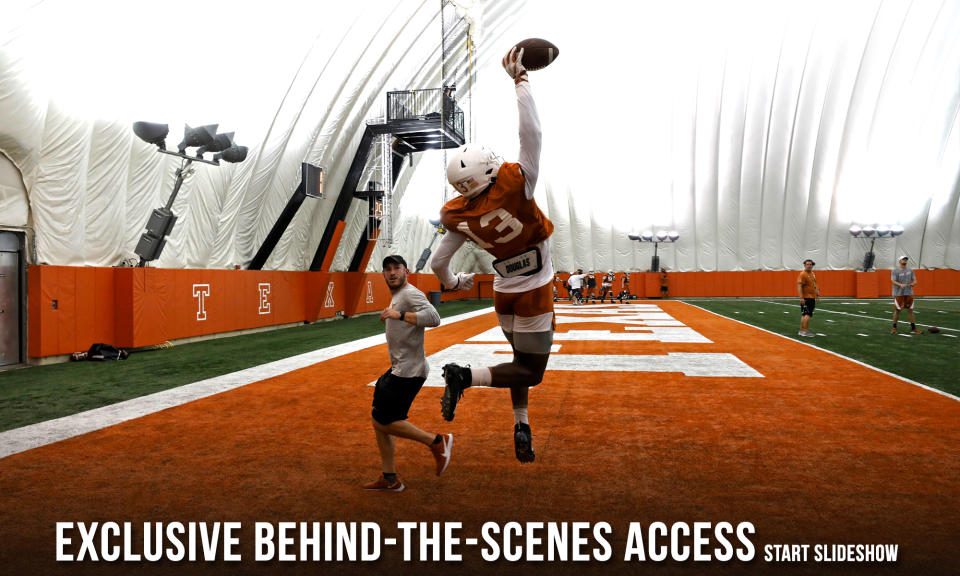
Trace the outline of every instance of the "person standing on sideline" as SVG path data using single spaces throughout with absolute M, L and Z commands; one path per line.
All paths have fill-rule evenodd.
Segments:
M 408 410 L 423 384 L 429 371 L 424 349 L 424 331 L 427 326 L 438 326 L 440 322 L 439 314 L 422 292 L 407 282 L 407 264 L 401 256 L 391 255 L 383 259 L 383 275 L 391 293 L 391 304 L 381 312 L 380 319 L 384 322 L 391 366 L 377 381 L 373 398 L 372 421 L 381 458 L 383 473 L 377 480 L 363 485 L 365 490 L 402 491 L 405 487 L 397 473 L 394 459 L 395 437 L 407 438 L 422 443 L 430 449 L 436 464 L 436 475 L 441 475 L 449 465 L 453 442 L 453 434 L 443 436 L 426 432 L 407 421 Z
M 668 277 L 667 272 L 665 268 L 661 268 L 660 277 L 660 285 L 661 299 L 668 299 Z
M 550 357 L 554 328 L 554 311 L 551 286 L 554 275 L 550 254 L 550 238 L 555 227 L 537 205 L 534 194 L 538 177 L 542 137 L 538 112 L 522 60 L 523 50 L 514 47 L 501 61 L 514 86 L 519 114 L 519 155 L 517 163 L 505 162 L 489 149 L 474 143 L 464 145 L 451 155 L 447 168 L 447 179 L 459 194 L 444 205 L 441 211 L 441 221 L 448 230 L 432 260 L 432 270 L 448 290 L 469 289 L 474 282 L 472 273 L 453 274 L 449 269 L 450 259 L 468 238 L 495 257 L 494 306 L 500 326 L 513 351 L 513 360 L 490 367 L 472 368 L 451 363 L 443 367 L 445 388 L 441 403 L 442 416 L 448 421 L 454 420 L 456 407 L 465 389 L 475 385 L 509 389 L 513 410 L 515 455 L 520 462 L 527 463 L 535 460 L 528 414 L 529 389 L 542 381 Z
M 816 277 L 812 270 L 816 263 L 812 260 L 808 259 L 804 261 L 804 269 L 798 277 L 797 285 L 801 304 L 801 328 L 799 332 L 799 336 L 810 337 L 816 336 L 809 328 L 809 324 L 819 297 L 820 293 Z
M 916 329 L 913 305 L 914 301 L 914 293 L 913 288 L 917 283 L 916 276 L 913 270 L 908 267 L 908 256 L 902 255 L 899 260 L 898 268 L 891 270 L 892 291 L 894 299 L 894 305 L 893 326 L 890 334 L 896 334 L 901 309 L 907 309 L 912 333 L 921 335 L 922 331 Z

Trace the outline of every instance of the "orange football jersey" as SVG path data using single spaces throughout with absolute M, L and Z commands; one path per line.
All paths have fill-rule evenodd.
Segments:
M 801 271 L 798 277 L 798 284 L 802 285 L 802 298 L 817 298 L 818 292 L 817 280 L 814 273 L 808 273 L 805 271 Z
M 496 181 L 490 189 L 471 199 L 458 196 L 448 201 L 441 210 L 441 221 L 446 228 L 463 234 L 498 259 L 510 257 L 540 243 L 551 235 L 554 228 L 552 223 L 542 212 L 533 199 L 527 200 L 525 194 L 525 181 L 518 163 L 503 163 L 499 169 Z M 546 259 L 550 255 L 541 255 Z

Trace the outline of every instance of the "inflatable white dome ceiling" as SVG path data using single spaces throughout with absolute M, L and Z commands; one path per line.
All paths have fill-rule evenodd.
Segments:
M 387 91 L 439 87 L 452 76 L 441 73 L 442 13 L 454 10 L 460 27 L 472 30 L 471 47 L 462 34 L 451 40 L 474 58 L 451 63 L 470 138 L 496 148 L 508 161 L 516 159 L 516 104 L 511 82 L 500 68 L 500 59 L 513 43 L 528 37 L 548 38 L 561 48 L 555 64 L 529 75 L 542 120 L 544 144 L 537 201 L 556 225 L 551 254 L 556 269 L 643 270 L 654 248 L 627 238 L 646 230 L 676 230 L 679 241 L 658 247 L 663 266 L 677 270 L 741 270 L 797 268 L 809 256 L 822 268 L 858 267 L 869 240 L 850 237 L 850 225 L 902 225 L 903 235 L 876 240 L 877 267 L 891 267 L 901 252 L 929 268 L 960 268 L 960 1 L 623 1 L 598 3 L 497 0 L 375 0 L 363 2 L 129 2 L 117 0 L 16 0 L 5 4 L 0 41 L 0 226 L 34 229 L 36 263 L 112 266 L 130 259 L 151 211 L 168 199 L 180 161 L 135 138 L 130 126 L 137 119 L 171 124 L 168 148 L 181 138 L 180 126 L 216 123 L 250 150 L 241 164 L 197 165 L 172 206 L 179 218 L 159 259 L 150 264 L 163 267 L 226 268 L 247 267 L 299 183 L 302 161 L 324 166 L 327 198 L 305 201 L 263 267 L 294 270 L 309 268 L 366 123 L 382 115 Z M 382 239 L 370 263 L 389 250 L 415 261 L 434 235 L 429 220 L 450 193 L 443 176 L 443 151 L 416 153 L 393 186 L 392 246 Z M 345 270 L 367 222 L 366 202 L 354 200 L 332 270 Z M 489 256 L 465 249 L 454 266 L 489 272 Z

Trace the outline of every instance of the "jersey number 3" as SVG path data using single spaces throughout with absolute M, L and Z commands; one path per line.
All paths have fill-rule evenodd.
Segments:
M 503 208 L 497 208 L 497 209 L 487 213 L 482 216 L 479 221 L 482 232 L 487 230 L 490 226 L 493 220 L 499 218 L 500 222 L 492 229 L 499 234 L 493 241 L 497 244 L 506 244 L 518 236 L 521 232 L 523 228 L 523 224 L 509 212 Z M 457 230 L 466 235 L 480 247 L 484 249 L 489 249 L 494 247 L 494 245 L 486 242 L 471 230 L 467 222 L 461 221 L 457 226 Z M 483 235 L 488 236 L 489 232 Z

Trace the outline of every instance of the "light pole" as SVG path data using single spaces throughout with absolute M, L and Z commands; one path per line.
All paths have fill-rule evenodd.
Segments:
M 167 151 L 165 141 L 170 129 L 167 124 L 136 122 L 133 126 L 134 133 L 142 140 L 158 147 L 158 152 L 178 157 L 184 160 L 176 172 L 176 178 L 173 190 L 164 207 L 154 209 L 146 225 L 146 231 L 139 240 L 135 252 L 140 258 L 139 267 L 144 267 L 148 261 L 157 260 L 165 245 L 165 238 L 171 231 L 177 219 L 171 209 L 185 177 L 193 173 L 193 161 L 219 166 L 221 160 L 232 163 L 242 162 L 247 154 L 247 147 L 236 145 L 233 141 L 233 132 L 217 134 L 217 124 L 193 128 L 185 125 L 184 138 L 179 144 L 177 152 Z M 206 160 L 202 155 L 208 152 L 214 153 L 213 160 Z M 186 149 L 193 147 L 197 148 L 193 156 L 186 154 Z
M 654 235 L 653 231 L 648 230 L 638 234 L 629 234 L 628 238 L 642 243 L 646 242 L 654 244 L 654 255 L 652 256 L 650 270 L 653 272 L 658 272 L 660 268 L 658 252 L 658 247 L 659 243 L 675 243 L 679 238 L 679 234 L 675 229 L 668 232 L 665 230 L 660 230 Z
M 438 236 L 446 233 L 446 228 L 441 224 L 439 219 L 432 219 L 428 221 L 436 228 L 428 247 L 424 249 L 416 265 L 415 273 L 418 273 L 425 267 L 426 263 L 430 256 L 432 251 L 432 247 Z
M 862 237 L 871 239 L 869 248 L 865 254 L 862 263 L 862 267 L 865 272 L 873 269 L 875 260 L 874 245 L 878 238 L 888 237 L 892 238 L 901 235 L 904 231 L 904 227 L 898 224 L 892 226 L 883 224 L 875 226 L 871 225 L 863 225 L 853 224 L 849 229 L 849 233 L 855 238 Z

